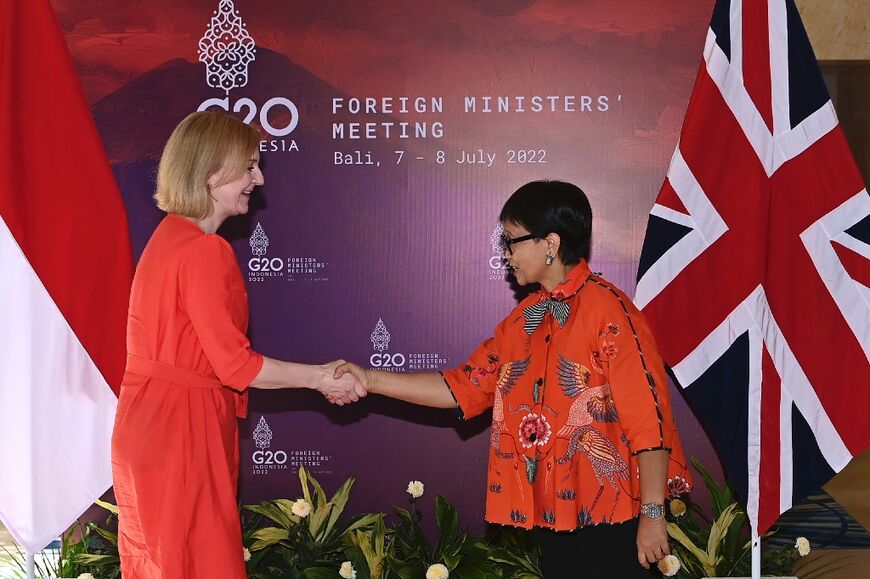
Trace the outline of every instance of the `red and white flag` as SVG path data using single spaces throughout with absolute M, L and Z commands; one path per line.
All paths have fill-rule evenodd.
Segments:
M 111 486 L 110 440 L 118 388 L 125 364 L 125 325 L 132 271 L 132 255 L 124 206 L 62 34 L 48 0 L 0 1 L 0 337 L 0 519 L 21 546 L 34 553 L 52 541 Z
M 870 412 L 870 198 L 847 145 L 793 0 L 718 0 L 714 9 L 703 57 L 678 144 L 664 184 L 651 212 L 639 269 L 636 301 L 653 324 L 663 355 L 722 457 L 729 479 L 745 502 L 752 527 L 761 535 L 794 502 L 816 490 L 870 444 L 867 416 Z

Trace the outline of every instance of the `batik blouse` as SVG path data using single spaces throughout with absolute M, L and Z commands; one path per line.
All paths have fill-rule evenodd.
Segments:
M 567 531 L 594 524 L 623 522 L 639 515 L 640 498 L 637 455 L 647 450 L 669 450 L 668 491 L 671 496 L 688 490 L 689 482 L 684 455 L 671 412 L 668 380 L 647 321 L 623 292 L 590 271 L 584 260 L 549 294 L 543 289 L 525 298 L 496 328 L 494 337 L 483 342 L 463 366 L 442 372 L 466 420 L 492 408 L 492 425 L 490 434 L 486 519 L 490 522 L 528 528 L 535 526 Z

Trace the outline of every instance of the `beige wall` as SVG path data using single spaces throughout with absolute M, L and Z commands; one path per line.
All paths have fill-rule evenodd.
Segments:
M 821 67 L 842 127 L 866 183 L 870 174 L 870 75 L 870 0 L 795 0 L 814 50 Z
M 870 61 L 870 0 L 795 0 L 818 59 L 824 61 L 859 60 Z

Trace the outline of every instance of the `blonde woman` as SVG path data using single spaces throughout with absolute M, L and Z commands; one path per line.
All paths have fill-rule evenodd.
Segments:
M 138 263 L 131 293 L 127 332 L 128 360 L 120 394 L 112 442 L 113 482 L 119 509 L 119 548 L 124 579 L 242 579 L 246 577 L 237 501 L 237 483 L 239 460 L 237 418 L 247 415 L 247 388 L 314 388 L 336 404 L 352 403 L 366 392 L 354 379 L 333 379 L 333 370 L 340 362 L 316 366 L 272 360 L 253 351 L 247 338 L 248 308 L 245 286 L 232 249 L 216 232 L 226 218 L 247 213 L 251 196 L 265 182 L 259 166 L 259 135 L 257 130 L 229 116 L 200 111 L 187 117 L 177 126 L 166 145 L 158 168 L 156 202 L 167 214 L 150 239 Z

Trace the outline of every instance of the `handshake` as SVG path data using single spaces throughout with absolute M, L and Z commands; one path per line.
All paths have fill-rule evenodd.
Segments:
M 315 384 L 314 388 L 323 394 L 328 402 L 341 406 L 356 402 L 367 395 L 369 391 L 370 379 L 368 371 L 356 364 L 339 359 L 329 363 L 319 366 L 318 378 Z
M 409 403 L 436 408 L 456 408 L 458 404 L 441 373 L 437 372 L 413 372 L 397 374 L 363 368 L 356 364 L 339 359 L 322 365 L 311 365 L 280 361 L 265 357 L 262 371 L 251 383 L 251 387 L 271 389 L 286 388 L 309 388 L 318 391 L 332 404 L 343 405 L 352 403 L 372 392 Z

